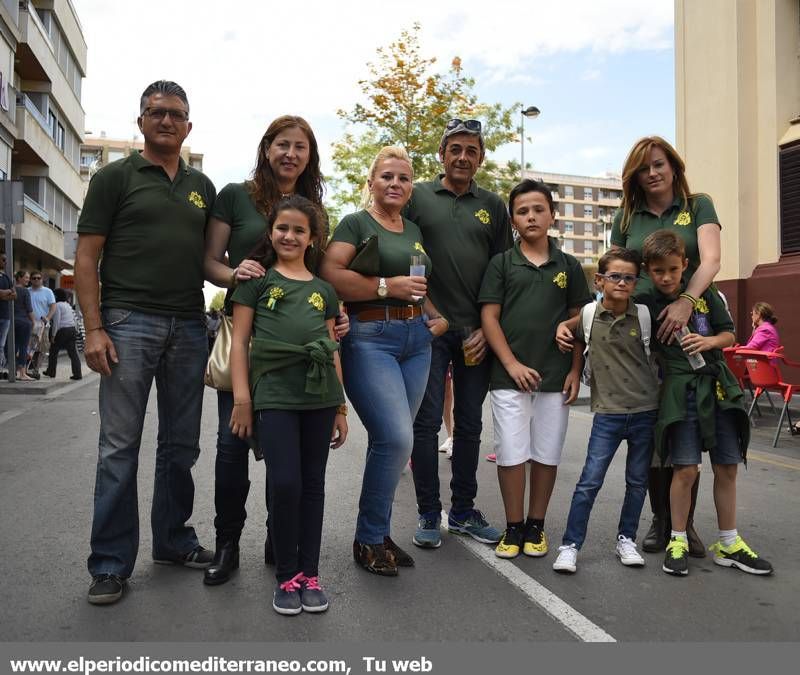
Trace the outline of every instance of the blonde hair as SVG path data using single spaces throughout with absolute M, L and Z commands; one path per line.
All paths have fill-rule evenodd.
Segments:
M 689 209 L 689 199 L 696 196 L 690 192 L 687 180 L 685 176 L 685 163 L 672 145 L 660 136 L 648 136 L 638 140 L 630 151 L 624 164 L 622 174 L 623 194 L 620 206 L 622 213 L 620 228 L 623 233 L 627 231 L 633 212 L 646 204 L 645 194 L 638 180 L 638 172 L 640 168 L 649 162 L 650 151 L 654 147 L 660 148 L 666 155 L 674 174 L 673 187 L 674 195 L 682 197 L 684 210 Z
M 373 179 L 378 166 L 382 161 L 390 159 L 397 159 L 408 163 L 412 178 L 413 180 L 413 168 L 411 160 L 406 150 L 400 146 L 383 146 L 376 155 L 371 164 L 368 173 L 368 179 L 363 186 L 360 206 L 364 209 L 369 208 L 373 203 L 372 194 L 369 187 L 369 181 Z

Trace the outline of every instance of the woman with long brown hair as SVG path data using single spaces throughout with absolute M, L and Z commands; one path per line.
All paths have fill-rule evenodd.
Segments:
M 283 197 L 296 193 L 311 201 L 319 210 L 327 236 L 327 218 L 322 203 L 324 183 L 320 169 L 317 141 L 309 124 L 302 117 L 286 115 L 277 118 L 270 124 L 258 145 L 255 167 L 249 180 L 226 185 L 218 195 L 207 226 L 205 264 L 206 279 L 219 286 L 229 289 L 225 312 L 231 313 L 229 295 L 239 282 L 262 277 L 267 272 L 258 261 L 247 257 L 269 229 L 267 219 L 272 208 Z M 211 585 L 224 584 L 238 566 L 239 540 L 246 517 L 245 505 L 250 485 L 248 474 L 249 444 L 233 434 L 228 426 L 233 408 L 233 392 L 218 391 L 218 432 L 215 468 L 215 525 L 217 542 L 214 560 L 205 572 L 204 583 Z M 272 559 L 270 542 L 268 536 L 265 545 L 265 561 L 268 565 Z M 343 331 L 340 325 L 336 333 L 340 336 L 346 330 L 346 318 Z
M 612 246 L 632 249 L 641 253 L 644 240 L 654 231 L 664 229 L 674 230 L 684 241 L 688 266 L 684 275 L 685 291 L 659 315 L 658 340 L 671 343 L 677 331 L 685 327 L 699 306 L 697 300 L 712 283 L 720 268 L 720 225 L 712 200 L 707 194 L 690 192 L 685 173 L 685 163 L 672 145 L 659 136 L 649 136 L 636 141 L 623 166 L 623 196 L 619 211 L 615 215 L 610 239 Z M 670 537 L 669 497 L 672 469 L 660 467 L 657 459 L 650 471 L 649 492 L 653 516 L 651 527 L 643 541 L 642 550 L 653 552 L 664 550 Z M 693 488 L 687 531 L 690 556 L 701 557 L 705 556 L 705 547 L 694 529 L 693 518 L 699 483 L 699 473 Z

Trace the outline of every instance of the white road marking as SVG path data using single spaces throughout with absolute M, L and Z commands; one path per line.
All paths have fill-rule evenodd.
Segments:
M 467 536 L 453 535 L 450 539 L 455 539 L 485 564 L 516 587 L 538 606 L 579 640 L 585 642 L 616 642 L 616 639 L 549 590 L 507 560 L 497 558 L 492 547 L 478 542 Z M 447 515 L 443 510 L 442 515 L 442 527 L 446 529 Z

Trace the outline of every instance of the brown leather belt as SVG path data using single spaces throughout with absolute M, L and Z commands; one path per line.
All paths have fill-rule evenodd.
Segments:
M 363 309 L 353 316 L 359 321 L 377 321 L 400 320 L 409 320 L 418 317 L 422 315 L 422 309 L 419 305 L 397 306 L 386 306 L 373 309 Z

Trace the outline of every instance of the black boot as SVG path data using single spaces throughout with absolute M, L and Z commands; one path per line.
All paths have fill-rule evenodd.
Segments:
M 649 530 L 642 541 L 642 549 L 646 552 L 660 552 L 665 550 L 671 530 L 671 525 L 669 501 L 669 492 L 672 476 L 672 469 L 659 467 L 649 469 L 649 482 L 648 491 L 653 515 L 653 519 Z
M 216 550 L 210 566 L 205 570 L 204 577 L 204 584 L 209 585 L 217 585 L 225 583 L 229 580 L 233 571 L 239 568 L 239 547 L 238 540 L 228 540 L 223 542 L 218 541 Z
M 691 503 L 687 523 L 687 536 L 689 548 L 689 555 L 698 558 L 702 558 L 706 556 L 706 549 L 693 526 L 693 519 L 697 501 L 700 478 L 699 472 L 692 487 L 691 494 Z

